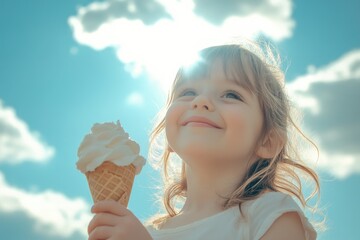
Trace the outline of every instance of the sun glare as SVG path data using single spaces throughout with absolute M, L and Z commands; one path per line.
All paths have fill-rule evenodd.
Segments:
M 105 11 L 102 5 L 92 5 L 87 8 L 83 6 L 78 16 L 69 18 L 69 24 L 74 28 L 74 36 L 78 42 L 92 47 L 98 50 L 108 47 L 113 47 L 118 55 L 119 60 L 123 62 L 127 70 L 135 77 L 142 75 L 146 76 L 150 81 L 154 82 L 154 87 L 161 89 L 166 92 L 169 88 L 175 76 L 177 69 L 182 65 L 188 65 L 198 60 L 197 51 L 208 46 L 226 42 L 234 38 L 239 39 L 240 37 L 251 38 L 262 32 L 267 34 L 274 39 L 282 39 L 288 36 L 292 29 L 285 17 L 282 21 L 269 21 L 269 15 L 259 15 L 249 14 L 238 17 L 229 17 L 225 19 L 221 25 L 217 25 L 200 16 L 195 13 L 195 6 L 193 1 L 159 0 L 171 18 L 160 18 L 151 25 L 145 23 L 140 19 L 131 19 L 124 17 L 112 19 L 102 22 L 96 30 L 88 32 L 84 27 L 84 15 L 97 11 L 101 12 Z M 265 30 L 264 23 L 268 23 Z

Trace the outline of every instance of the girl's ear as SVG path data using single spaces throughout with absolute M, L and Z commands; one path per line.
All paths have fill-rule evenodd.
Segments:
M 265 159 L 269 159 L 274 157 L 280 152 L 284 145 L 284 141 L 280 135 L 278 134 L 273 130 L 271 130 L 263 140 L 262 144 L 259 146 L 256 153 L 257 157 Z

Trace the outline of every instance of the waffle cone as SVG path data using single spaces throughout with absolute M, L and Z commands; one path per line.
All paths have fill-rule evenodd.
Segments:
M 98 167 L 93 171 L 88 172 L 84 175 L 86 175 L 90 190 L 94 203 L 102 200 L 111 199 L 116 201 L 127 207 L 135 175 L 135 167 L 133 164 L 126 166 L 117 166 L 111 162 L 105 161 Z

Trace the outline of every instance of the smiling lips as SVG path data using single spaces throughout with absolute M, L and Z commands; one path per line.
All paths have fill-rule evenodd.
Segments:
M 194 116 L 189 118 L 180 125 L 185 126 L 189 126 L 206 127 L 215 128 L 220 129 L 220 125 L 219 127 L 217 124 L 210 120 L 204 117 L 198 116 Z

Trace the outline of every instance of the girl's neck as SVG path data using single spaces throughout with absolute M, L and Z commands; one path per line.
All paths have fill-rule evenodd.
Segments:
M 223 206 L 226 200 L 225 196 L 226 197 L 233 192 L 242 178 L 243 174 L 238 172 L 224 171 L 219 170 L 213 173 L 209 172 L 201 172 L 201 173 L 193 171 L 190 167 L 186 167 L 187 189 L 187 197 L 184 205 L 181 211 L 182 214 L 197 214 L 202 213 L 205 215 L 210 215 L 224 210 Z

